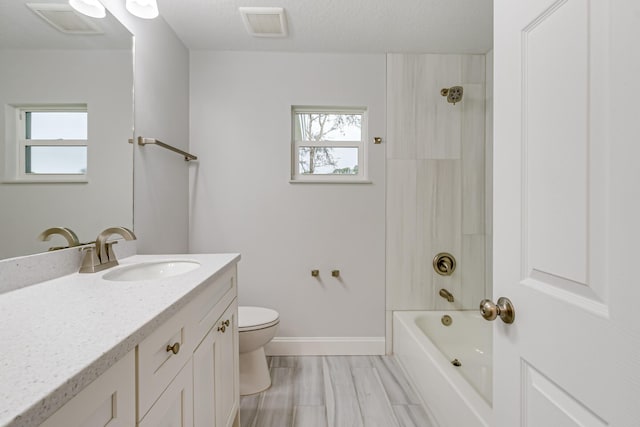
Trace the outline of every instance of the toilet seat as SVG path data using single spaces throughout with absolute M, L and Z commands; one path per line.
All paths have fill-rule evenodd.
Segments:
M 279 315 L 277 311 L 263 307 L 245 306 L 238 306 L 238 328 L 239 332 L 243 332 L 268 328 L 277 325 L 279 322 Z

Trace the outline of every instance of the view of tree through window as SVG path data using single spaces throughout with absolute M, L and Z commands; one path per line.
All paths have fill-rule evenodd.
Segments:
M 359 152 L 362 139 L 362 113 L 296 112 L 295 117 L 295 131 L 296 135 L 299 173 L 307 175 L 329 175 L 333 174 L 350 175 L 358 175 L 359 169 Z

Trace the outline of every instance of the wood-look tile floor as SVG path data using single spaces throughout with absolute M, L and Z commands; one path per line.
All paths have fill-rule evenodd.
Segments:
M 241 427 L 436 427 L 421 405 L 417 395 L 394 358 L 389 356 L 309 356 L 289 357 L 276 356 L 268 358 L 272 380 L 271 388 L 261 393 L 240 397 Z

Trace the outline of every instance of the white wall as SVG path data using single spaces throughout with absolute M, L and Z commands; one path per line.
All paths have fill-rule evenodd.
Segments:
M 187 151 L 189 144 L 189 52 L 171 29 L 161 17 L 151 20 L 137 18 L 126 12 L 124 0 L 104 0 L 104 4 L 135 36 L 134 80 L 135 84 L 135 136 L 153 137 Z M 134 170 L 134 229 L 138 239 L 138 253 L 185 253 L 188 249 L 188 198 L 189 164 L 179 155 L 155 146 L 136 147 Z
M 200 157 L 198 168 L 192 171 L 190 207 L 190 252 L 240 252 L 243 258 L 239 266 L 239 304 L 272 307 L 281 313 L 279 337 L 383 337 L 385 333 L 384 288 L 385 144 L 372 145 L 373 136 L 385 136 L 385 55 L 358 55 L 196 51 L 191 53 L 191 150 Z M 291 157 L 291 105 L 367 106 L 369 115 L 369 167 L 372 184 L 289 184 Z M 341 270 L 340 281 L 330 276 L 331 269 Z M 311 277 L 310 270 L 320 269 L 320 280 Z
M 100 231 L 110 226 L 131 226 L 133 209 L 132 170 L 132 149 L 126 140 L 131 137 L 132 119 L 132 59 L 130 50 L 31 50 L 0 50 L 0 104 L 3 108 L 0 123 L 0 163 L 11 162 L 15 164 L 15 155 L 5 155 L 5 144 L 16 144 L 16 140 L 5 136 L 5 127 L 13 127 L 13 123 L 6 123 L 4 110 L 7 105 L 44 104 L 87 104 L 89 113 L 88 130 L 88 183 L 24 183 L 0 184 L 0 198 L 2 205 L 0 212 L 0 259 L 45 251 L 51 246 L 66 244 L 63 238 L 55 237 L 49 242 L 39 242 L 36 237 L 45 229 L 55 226 L 67 226 L 73 229 L 82 242 L 94 240 Z

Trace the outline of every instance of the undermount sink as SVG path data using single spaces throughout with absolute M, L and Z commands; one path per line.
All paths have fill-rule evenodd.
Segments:
M 180 275 L 196 269 L 200 267 L 200 263 L 195 261 L 181 260 L 167 260 L 169 261 L 146 262 L 119 268 L 106 273 L 102 278 L 111 281 L 135 281 L 159 279 Z

